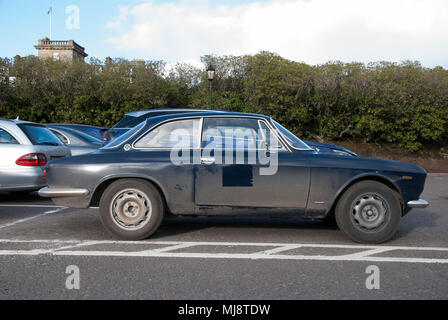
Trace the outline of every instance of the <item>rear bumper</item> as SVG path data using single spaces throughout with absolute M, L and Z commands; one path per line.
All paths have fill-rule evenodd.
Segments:
M 46 186 L 47 184 L 45 180 L 42 167 L 26 167 L 16 166 L 4 170 L 0 170 L 1 181 L 0 182 L 0 191 L 19 191 L 34 190 L 38 190 Z
M 420 199 L 419 200 L 415 200 L 409 201 L 407 202 L 407 206 L 411 208 L 425 208 L 429 206 L 429 203 L 427 201 Z
M 72 197 L 81 197 L 86 196 L 90 193 L 88 189 L 84 189 L 58 188 L 59 189 L 46 187 L 41 189 L 40 189 L 38 193 L 40 197 L 52 198 L 65 197 L 63 198 Z

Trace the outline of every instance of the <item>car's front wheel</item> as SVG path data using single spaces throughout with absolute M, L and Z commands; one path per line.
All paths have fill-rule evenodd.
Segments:
M 121 179 L 111 184 L 105 191 L 100 200 L 100 212 L 101 220 L 106 229 L 114 235 L 126 240 L 140 240 L 145 239 L 152 235 L 158 228 L 163 220 L 164 210 L 163 202 L 157 189 L 150 183 L 146 181 L 138 179 Z
M 392 238 L 399 226 L 402 215 L 401 204 L 394 191 L 387 186 L 379 182 L 373 181 L 362 181 L 351 186 L 341 197 L 336 205 L 335 216 L 337 224 L 344 233 L 354 241 L 364 243 L 381 243 L 387 241 Z

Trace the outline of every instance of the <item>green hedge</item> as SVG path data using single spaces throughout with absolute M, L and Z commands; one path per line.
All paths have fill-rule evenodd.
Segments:
M 248 56 L 202 56 L 203 65 L 213 64 L 218 72 L 213 83 L 213 99 L 215 108 L 265 114 L 270 115 L 303 138 L 336 140 L 350 138 L 362 139 L 369 142 L 389 142 L 415 152 L 425 145 L 446 146 L 448 135 L 448 70 L 441 67 L 433 68 L 424 68 L 417 62 L 406 61 L 401 63 L 382 62 L 369 64 L 333 62 L 315 66 L 288 60 L 267 51 Z M 39 122 L 61 122 L 111 126 L 121 118 L 124 113 L 136 110 L 167 107 L 208 107 L 208 84 L 204 71 L 189 64 L 181 63 L 167 70 L 164 61 L 148 61 L 144 64 L 117 59 L 105 62 L 93 59 L 86 63 L 66 63 L 50 60 L 40 61 L 35 56 L 0 60 L 0 101 L 0 117 L 17 118 Z M 8 83 L 6 75 L 17 78 L 15 82 Z

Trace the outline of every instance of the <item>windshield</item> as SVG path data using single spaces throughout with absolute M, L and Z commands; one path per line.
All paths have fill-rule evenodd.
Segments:
M 274 120 L 273 121 L 274 124 L 281 133 L 285 139 L 292 147 L 296 149 L 299 149 L 314 150 L 311 148 L 305 143 L 298 138 L 292 133 Z
M 139 124 L 114 140 L 113 139 L 110 143 L 103 147 L 103 149 L 109 149 L 114 148 L 122 144 L 137 132 L 145 126 L 146 122 L 147 121 L 144 121 Z
M 29 139 L 33 145 L 41 145 L 58 146 L 62 146 L 61 142 L 51 131 L 44 127 L 38 125 L 28 124 L 18 124 L 18 125 L 26 135 Z

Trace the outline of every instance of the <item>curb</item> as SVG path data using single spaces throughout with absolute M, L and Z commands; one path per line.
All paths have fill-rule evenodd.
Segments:
M 448 173 L 428 173 L 428 176 L 437 177 L 448 177 Z

